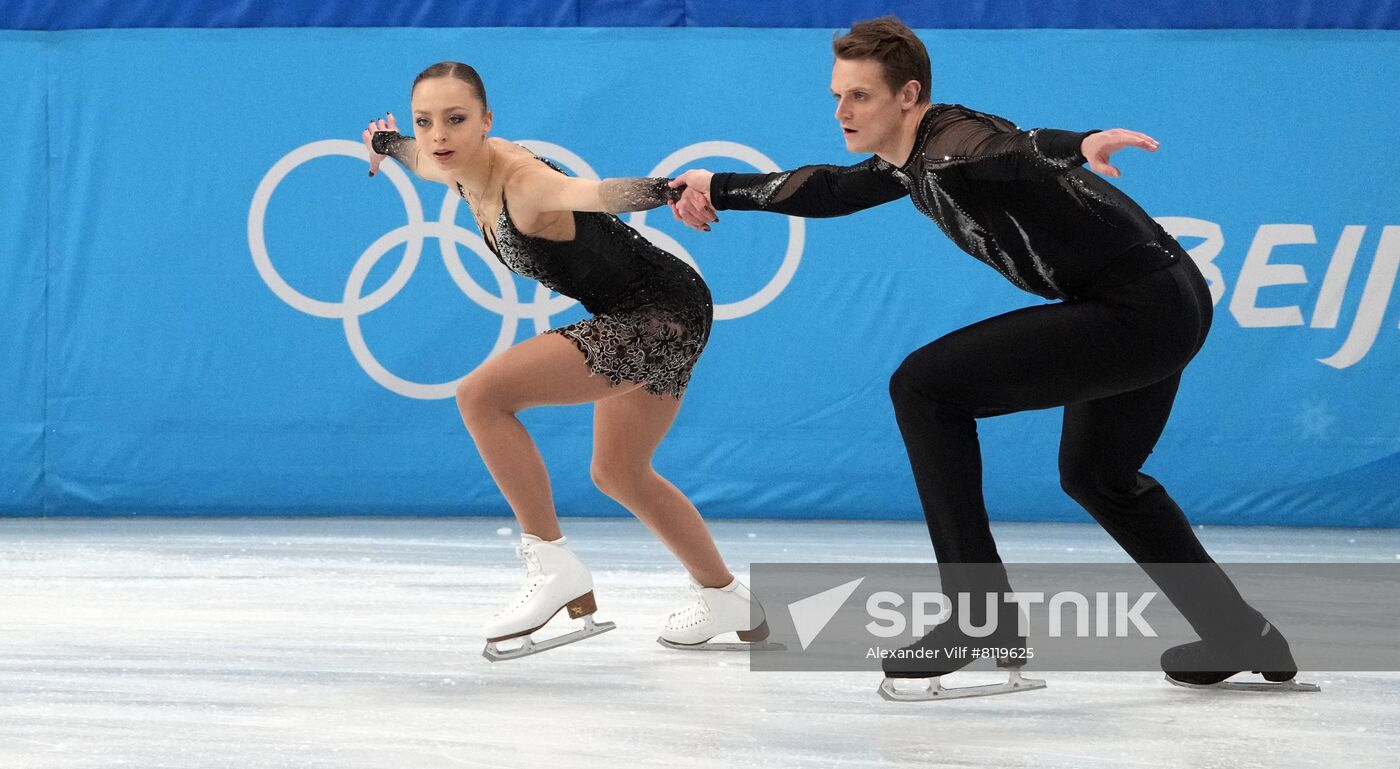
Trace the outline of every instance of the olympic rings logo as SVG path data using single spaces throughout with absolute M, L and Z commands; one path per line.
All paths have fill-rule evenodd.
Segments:
M 254 194 L 248 217 L 248 241 L 253 261 L 264 283 L 286 304 L 310 316 L 341 319 L 349 348 L 362 369 L 380 386 L 406 397 L 421 399 L 451 398 L 461 377 L 441 383 L 419 383 L 400 377 L 383 366 L 368 348 L 360 324 L 360 317 L 385 305 L 399 293 L 417 268 L 426 238 L 436 238 L 444 267 L 457 287 L 473 302 L 502 318 L 500 331 L 487 359 L 513 345 L 520 320 L 532 320 L 537 334 L 550 329 L 552 317 L 577 303 L 537 284 L 532 300 L 522 302 L 510 271 L 492 254 L 478 234 L 455 224 L 460 198 L 446 190 L 436 221 L 426 221 L 417 191 L 404 170 L 390 161 L 380 167 L 402 198 L 407 222 L 378 238 L 362 253 L 350 271 L 340 301 L 323 301 L 307 296 L 289 284 L 275 268 L 266 245 L 264 222 L 271 196 L 281 181 L 302 164 L 320 157 L 343 156 L 369 161 L 363 144 L 346 140 L 323 140 L 307 144 L 286 154 L 264 175 Z M 715 305 L 715 320 L 727 320 L 753 314 L 775 299 L 789 284 L 799 265 L 805 240 L 805 220 L 788 216 L 789 235 L 786 250 L 776 274 L 757 292 L 739 301 Z M 669 176 L 688 163 L 703 158 L 720 157 L 738 160 L 762 172 L 779 172 L 777 164 L 753 148 L 733 142 L 711 141 L 692 144 L 665 157 L 647 176 Z M 528 139 L 519 143 L 539 155 L 553 159 L 581 178 L 601 178 L 581 157 L 561 146 Z M 647 225 L 644 211 L 628 214 L 627 223 L 659 247 L 685 261 L 699 272 L 699 267 L 681 244 L 663 231 Z M 399 244 L 405 246 L 402 260 L 384 285 L 364 296 L 365 281 L 379 261 Z M 464 245 L 486 265 L 499 291 L 495 294 L 476 282 L 467 271 L 457 248 Z

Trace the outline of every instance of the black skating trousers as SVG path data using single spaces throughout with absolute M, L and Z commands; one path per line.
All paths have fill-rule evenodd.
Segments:
M 1155 580 L 1204 640 L 1222 640 L 1263 622 L 1206 552 L 1181 509 L 1158 481 L 1140 471 L 1168 420 L 1183 370 L 1203 345 L 1212 321 L 1212 303 L 1205 280 L 1181 247 L 1168 237 L 1154 246 L 1178 256 L 1169 266 L 1112 287 L 1094 287 L 1077 299 L 1016 310 L 957 330 L 911 353 L 890 378 L 890 392 L 937 559 L 941 563 L 1000 563 L 985 509 L 977 419 L 1026 410 L 1064 407 L 1058 466 L 1061 485 Z M 1153 571 L 1154 563 L 1205 564 L 1185 577 L 1180 569 Z

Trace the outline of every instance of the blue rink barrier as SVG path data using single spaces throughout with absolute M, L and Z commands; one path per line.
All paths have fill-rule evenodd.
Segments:
M 369 180 L 357 134 L 368 119 L 389 110 L 408 115 L 408 83 L 423 66 L 445 58 L 470 60 L 485 76 L 499 135 L 525 143 L 582 176 L 669 175 L 692 166 L 741 171 L 860 160 L 844 152 L 828 97 L 830 30 L 321 30 L 166 30 L 0 33 L 0 69 L 15 100 L 0 224 L 0 361 L 0 512 L 8 514 L 509 514 L 455 413 L 453 383 L 496 350 L 582 315 L 580 308 L 507 274 L 483 246 L 466 211 L 445 188 L 408 179 L 396 168 Z M 1198 523 L 1400 526 L 1400 411 L 1395 401 L 1400 335 L 1392 299 L 1400 257 L 1399 162 L 1390 130 L 1400 116 L 1400 46 L 1391 32 L 1257 32 L 925 31 L 934 60 L 934 98 L 1001 114 L 1027 127 L 1134 127 L 1160 139 L 1161 152 L 1122 155 L 1120 185 L 1183 241 L 1210 280 L 1217 314 L 1210 340 L 1185 377 L 1173 418 L 1147 466 Z M 734 211 L 709 235 L 685 230 L 663 210 L 624 217 L 647 236 L 696 264 L 713 288 L 719 317 L 681 414 L 656 463 L 710 516 L 919 518 L 918 504 L 885 389 L 888 376 L 910 350 L 972 321 L 1037 302 L 958 250 L 904 200 L 848 217 L 808 221 Z M 1088 520 L 1057 485 L 1058 409 L 981 421 L 988 505 L 998 520 Z M 563 407 L 528 412 L 564 514 L 625 514 L 590 486 L 591 410 Z
M 1125 3 L 1118 0 L 1039 0 L 1033 3 L 974 0 L 843 0 L 798 3 L 744 0 L 420 0 L 411 4 L 386 0 L 291 0 L 227 3 L 173 3 L 166 0 L 99 0 L 64 4 L 46 0 L 7 0 L 0 16 L 0 29 L 56 30 L 93 28 L 346 27 L 714 27 L 821 28 L 845 27 L 857 20 L 895 14 L 913 27 L 955 29 L 1003 28 L 1160 29 L 1400 29 L 1400 3 L 1395 0 L 1335 0 L 1331 2 L 1259 2 L 1255 0 L 1158 0 L 1148 3 Z

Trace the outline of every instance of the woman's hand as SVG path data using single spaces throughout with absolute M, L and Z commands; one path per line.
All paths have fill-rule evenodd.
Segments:
M 704 169 L 692 169 L 685 172 L 670 183 L 673 188 L 683 189 L 680 200 L 669 204 L 674 216 L 691 228 L 703 231 L 710 231 L 710 222 L 718 222 L 717 215 L 708 198 L 713 173 Z
M 376 174 L 380 165 L 387 156 L 375 153 L 372 143 L 373 134 L 378 131 L 397 131 L 396 120 L 390 111 L 386 118 L 370 121 L 367 128 L 361 135 L 369 156 L 370 169 L 368 174 L 372 177 Z

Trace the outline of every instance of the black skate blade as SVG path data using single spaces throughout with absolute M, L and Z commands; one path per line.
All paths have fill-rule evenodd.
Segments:
M 1249 692 L 1320 692 L 1320 688 L 1317 684 L 1298 682 L 1294 678 L 1281 682 L 1241 682 L 1228 680 L 1213 684 L 1194 684 L 1175 680 L 1169 675 L 1165 677 L 1168 682 L 1178 687 L 1200 690 L 1240 691 Z
M 681 644 L 658 637 L 657 642 L 662 646 L 669 649 L 684 651 L 702 651 L 741 652 L 745 651 L 762 652 L 785 651 L 787 648 L 785 644 L 767 641 L 755 642 L 718 642 L 710 641 L 693 644 Z
M 507 661 L 526 657 L 576 642 L 615 629 L 617 625 L 613 622 L 594 622 L 591 614 L 584 618 L 585 624 L 583 628 L 542 641 L 537 642 L 527 636 L 521 646 L 509 649 L 500 649 L 495 642 L 488 642 L 481 655 L 491 662 Z
M 895 688 L 895 680 L 910 680 L 885 678 L 878 688 L 879 695 L 888 701 L 907 702 L 946 700 L 1014 693 L 1046 688 L 1046 680 L 1023 678 L 1018 668 L 1009 668 L 1007 682 L 999 684 L 946 688 L 941 685 L 940 677 L 930 677 L 925 687 L 910 691 L 901 691 Z

